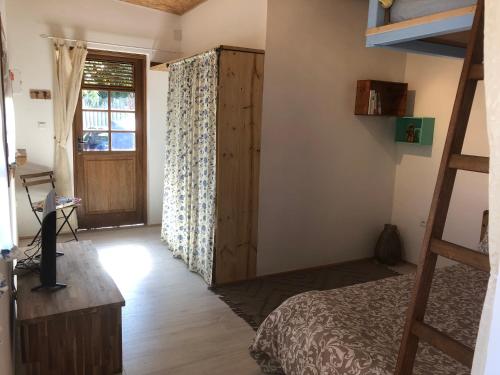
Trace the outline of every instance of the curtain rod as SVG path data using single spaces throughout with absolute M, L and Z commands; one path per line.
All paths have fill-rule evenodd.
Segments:
M 194 54 L 183 57 L 168 61 L 164 63 L 158 65 L 164 65 L 167 69 L 169 65 L 185 60 L 192 58 L 212 50 L 214 50 L 218 53 L 224 50 L 228 51 L 245 52 L 251 53 L 264 54 L 265 52 L 264 50 L 251 48 L 231 46 L 229 45 L 219 45 L 215 47 L 201 52 L 194 53 Z
M 116 47 L 136 49 L 149 51 L 156 52 L 162 52 L 175 54 L 179 54 L 181 52 L 168 50 L 159 49 L 144 47 L 136 46 L 124 45 L 113 43 L 102 42 L 94 41 L 85 41 L 76 39 L 64 38 L 59 37 L 45 34 L 41 34 L 40 37 L 53 40 L 54 39 L 59 39 L 71 42 L 83 42 L 105 46 L 109 46 Z

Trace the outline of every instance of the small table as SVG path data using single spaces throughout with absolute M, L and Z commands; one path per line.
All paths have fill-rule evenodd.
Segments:
M 125 300 L 114 282 L 99 261 L 97 252 L 90 241 L 84 241 L 77 243 L 58 244 L 58 250 L 65 254 L 57 259 L 57 273 L 58 281 L 67 284 L 67 288 L 51 292 L 32 292 L 31 288 L 39 284 L 38 274 L 29 274 L 18 277 L 17 294 L 17 323 L 20 334 L 21 360 L 24 373 L 28 375 L 76 375 L 121 373 L 122 369 L 122 330 L 121 309 L 125 304 Z

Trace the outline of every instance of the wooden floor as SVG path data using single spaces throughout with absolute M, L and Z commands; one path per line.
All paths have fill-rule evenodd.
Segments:
M 126 306 L 123 311 L 123 338 L 124 374 L 131 375 L 159 374 L 192 375 L 204 374 L 217 375 L 256 375 L 261 373 L 258 367 L 248 354 L 248 349 L 255 332 L 214 294 L 210 292 L 201 277 L 188 271 L 184 263 L 174 258 L 160 241 L 160 227 L 140 227 L 139 228 L 97 231 L 79 233 L 79 239 L 92 240 L 99 253 L 100 260 L 112 275 L 126 300 Z

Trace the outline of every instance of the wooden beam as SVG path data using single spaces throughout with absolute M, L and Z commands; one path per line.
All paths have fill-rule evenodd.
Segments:
M 214 49 L 220 51 L 225 51 L 244 52 L 256 54 L 265 54 L 265 50 L 242 47 L 233 46 L 225 45 L 220 45 L 211 49 L 207 49 L 207 50 L 190 55 L 175 59 L 162 64 L 165 65 L 165 69 L 159 67 L 151 70 L 168 70 L 168 66 L 175 63 L 194 57 L 200 54 Z
M 370 28 L 365 32 L 367 36 L 388 32 L 405 29 L 412 27 L 424 25 L 438 21 L 445 20 L 449 18 L 458 17 L 466 15 L 474 15 L 476 8 L 475 4 L 474 6 L 470 6 L 437 13 L 426 16 L 419 17 L 399 22 L 393 23 L 387 25 Z
M 443 240 L 433 239 L 431 242 L 431 251 L 436 254 L 461 263 L 466 264 L 477 269 L 487 272 L 490 272 L 490 268 L 489 255 L 463 247 Z
M 449 167 L 453 169 L 470 171 L 474 172 L 483 173 L 489 173 L 489 158 L 487 157 L 475 156 L 467 155 L 453 154 L 450 159 L 449 163 Z
M 421 339 L 447 354 L 459 362 L 470 368 L 472 365 L 474 350 L 444 334 L 436 329 L 422 322 L 413 321 L 412 332 Z
M 447 45 L 445 44 L 433 43 L 426 41 L 429 39 L 422 39 L 420 40 L 413 40 L 405 42 L 396 42 L 392 44 L 382 46 L 386 49 L 389 49 L 414 53 L 420 53 L 429 55 L 444 56 L 464 59 L 466 53 L 466 49 L 455 46 Z
M 469 79 L 482 80 L 484 80 L 484 64 L 475 64 L 471 66 L 471 70 L 470 72 Z
M 168 68 L 166 63 L 151 62 L 150 66 L 150 70 L 157 71 L 168 71 Z
M 121 1 L 137 5 L 154 9 L 178 15 L 182 15 L 200 4 L 207 0 L 121 0 Z
M 455 47 L 460 48 L 465 50 L 467 46 L 467 43 L 448 39 L 443 37 L 429 37 L 422 40 L 429 43 L 441 45 Z
M 459 33 L 471 29 L 474 16 L 473 7 L 466 7 L 431 15 L 391 24 L 367 29 L 366 35 L 366 47 L 384 47 L 429 38 L 441 37 L 444 35 Z M 451 48 L 461 49 L 460 47 L 454 46 L 445 46 Z M 435 44 L 438 48 L 441 44 Z

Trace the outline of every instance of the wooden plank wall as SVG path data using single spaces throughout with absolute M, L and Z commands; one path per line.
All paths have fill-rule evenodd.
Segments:
M 221 284 L 255 277 L 256 273 L 259 177 L 262 101 L 264 70 L 264 53 L 223 50 L 220 52 L 219 71 L 217 154 L 217 215 L 215 265 L 215 284 Z
M 125 2 L 150 8 L 179 15 L 181 15 L 192 9 L 206 0 L 120 0 Z

